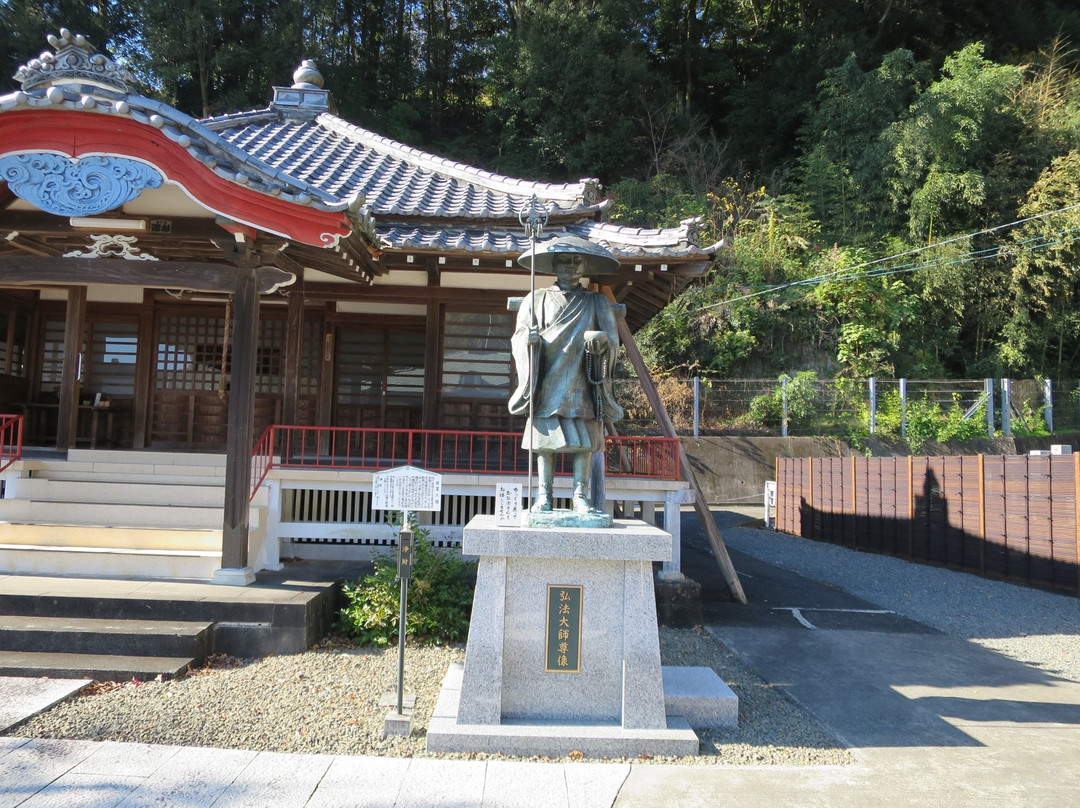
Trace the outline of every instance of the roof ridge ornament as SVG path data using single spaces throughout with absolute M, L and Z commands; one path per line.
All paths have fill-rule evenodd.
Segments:
M 294 83 L 292 88 L 301 89 L 324 89 L 324 79 L 321 73 L 317 69 L 313 60 L 309 59 L 304 59 L 293 74 Z
M 45 51 L 37 58 L 19 67 L 14 76 L 20 82 L 25 92 L 39 87 L 69 84 L 90 83 L 124 93 L 132 93 L 135 78 L 129 71 L 101 53 L 81 34 L 73 34 L 68 28 L 61 28 L 58 36 L 50 34 L 46 39 L 57 53 Z
M 324 79 L 312 59 L 304 59 L 293 73 L 294 84 L 290 87 L 273 86 L 273 100 L 270 105 L 272 109 L 287 118 L 302 119 L 313 119 L 324 112 L 336 113 L 335 106 L 328 90 L 324 89 Z

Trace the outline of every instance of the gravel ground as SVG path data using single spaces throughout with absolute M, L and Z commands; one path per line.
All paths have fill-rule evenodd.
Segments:
M 967 639 L 1019 661 L 1039 667 L 1048 673 L 1080 682 L 1080 598 L 1050 592 L 881 555 L 857 551 L 771 531 L 732 527 L 723 531 L 727 546 L 813 579 L 835 585 L 873 603 L 954 636 Z
M 219 660 L 179 681 L 97 686 L 12 730 L 11 734 L 32 737 L 75 738 L 313 753 L 425 756 L 425 732 L 447 665 L 464 658 L 463 648 L 408 648 L 406 660 L 406 689 L 417 697 L 412 736 L 382 738 L 386 708 L 379 700 L 396 689 L 397 650 L 363 649 L 332 639 L 303 654 L 246 661 Z M 726 544 L 763 560 L 838 587 L 954 636 L 965 638 L 1059 676 L 1080 682 L 1080 599 L 761 530 L 726 527 Z M 660 640 L 664 664 L 711 666 L 740 697 L 740 726 L 734 730 L 703 732 L 700 757 L 651 759 L 651 763 L 783 764 L 796 765 L 852 763 L 852 754 L 784 696 L 745 667 L 722 645 L 701 631 L 662 629 Z
M 214 665 L 175 681 L 95 687 L 12 730 L 10 734 L 28 737 L 106 740 L 305 753 L 394 756 L 425 756 L 425 732 L 448 664 L 464 659 L 464 648 L 407 648 L 405 667 L 406 692 L 417 695 L 411 737 L 381 737 L 388 707 L 379 705 L 382 698 L 397 691 L 397 649 L 356 648 L 347 642 L 330 640 L 307 653 L 250 661 L 216 660 Z M 730 685 L 740 698 L 740 726 L 736 729 L 701 732 L 701 755 L 683 758 L 648 758 L 649 763 L 787 764 L 806 765 L 851 763 L 854 756 L 800 709 L 751 672 L 721 645 L 702 631 L 660 629 L 664 664 L 709 665 Z M 444 758 L 482 758 L 492 755 L 437 755 Z

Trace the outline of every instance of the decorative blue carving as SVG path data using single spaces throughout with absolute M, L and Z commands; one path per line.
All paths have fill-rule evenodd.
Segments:
M 90 216 L 113 210 L 133 199 L 144 189 L 159 187 L 163 181 L 162 175 L 155 169 L 133 159 L 111 156 L 92 156 L 77 160 L 49 152 L 0 156 L 0 179 L 7 182 L 12 192 L 45 211 L 61 216 Z

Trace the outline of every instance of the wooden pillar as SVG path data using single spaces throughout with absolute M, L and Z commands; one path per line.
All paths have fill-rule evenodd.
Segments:
M 230 376 L 224 518 L 222 542 L 222 568 L 215 573 L 214 582 L 245 585 L 254 581 L 254 573 L 249 565 L 248 552 L 249 505 L 251 481 L 251 459 L 254 440 L 253 428 L 254 412 L 255 362 L 259 322 L 259 301 L 255 268 L 239 267 L 233 304 Z
M 140 314 L 138 327 L 134 401 L 133 406 L 133 449 L 144 449 L 148 444 L 148 424 L 150 403 L 153 399 L 154 391 L 152 385 L 153 375 L 152 371 L 157 352 L 157 345 L 153 338 L 154 318 L 154 296 L 152 290 L 145 290 L 144 295 L 144 303 Z
M 64 359 L 62 371 L 58 413 L 57 440 L 57 448 L 65 450 L 76 447 L 80 387 L 79 378 L 82 362 L 83 335 L 86 309 L 87 290 L 85 286 L 68 287 L 63 355 Z
M 282 413 L 282 422 L 286 425 L 297 425 L 299 417 L 300 379 L 304 329 L 304 301 L 302 293 L 292 292 L 288 299 L 288 317 L 285 347 Z
M 440 425 L 438 414 L 439 393 L 441 386 L 443 327 L 446 306 L 435 301 L 429 301 L 427 305 L 425 345 L 424 384 L 422 406 L 422 423 L 424 429 L 438 429 Z
M 319 391 L 317 399 L 316 425 L 329 426 L 332 422 L 334 398 L 336 393 L 334 373 L 335 369 L 335 324 L 334 315 L 336 311 L 335 302 L 326 302 L 324 312 L 324 321 L 322 339 L 319 354 L 320 371 L 319 376 Z

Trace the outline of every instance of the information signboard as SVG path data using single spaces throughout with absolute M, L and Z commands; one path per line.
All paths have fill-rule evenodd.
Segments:
M 403 466 L 373 474 L 372 509 L 377 510 L 420 511 L 438 511 L 442 509 L 441 474 L 410 466 Z

